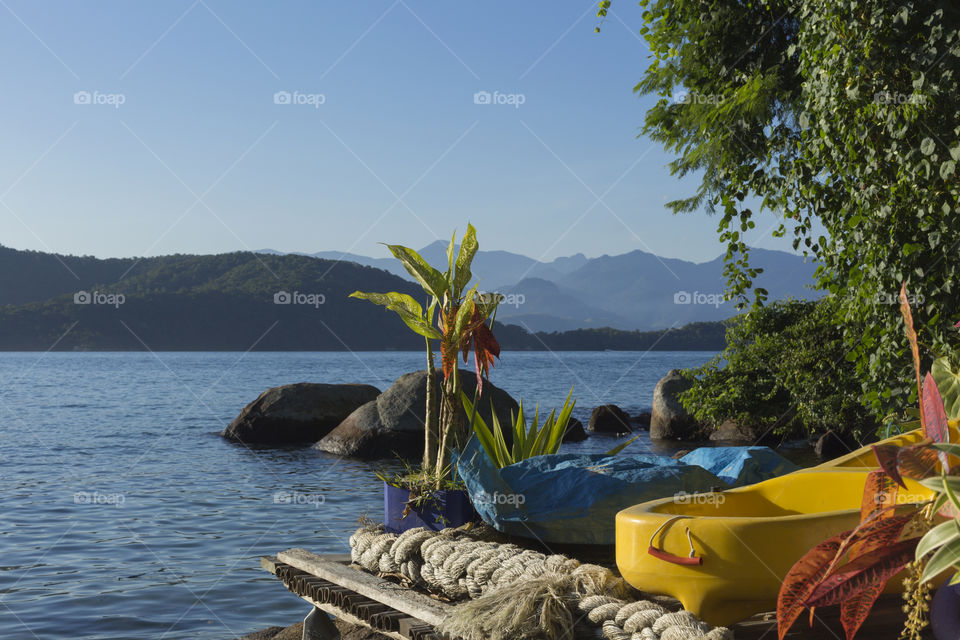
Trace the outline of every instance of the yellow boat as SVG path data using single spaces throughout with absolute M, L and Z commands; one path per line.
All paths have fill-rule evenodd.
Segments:
M 774 608 L 782 580 L 798 559 L 820 541 L 858 525 L 866 476 L 877 464 L 871 447 L 866 447 L 827 463 L 748 486 L 720 492 L 677 496 L 647 502 L 619 512 L 616 517 L 616 558 L 619 571 L 630 584 L 643 591 L 677 597 L 685 608 L 713 625 L 726 625 Z M 907 479 L 907 490 L 901 489 L 896 500 L 901 504 L 922 502 L 930 498 L 933 492 Z M 884 443 L 909 444 L 920 440 L 919 431 L 888 438 Z M 900 591 L 898 579 L 888 582 L 888 591 Z

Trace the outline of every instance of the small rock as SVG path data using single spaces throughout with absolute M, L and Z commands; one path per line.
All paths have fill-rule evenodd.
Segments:
M 758 435 L 748 428 L 744 427 L 732 420 L 726 420 L 710 435 L 709 440 L 716 441 L 746 443 L 755 443 Z
M 303 621 L 287 627 L 272 627 L 244 636 L 237 640 L 301 640 L 303 636 Z M 389 637 L 363 626 L 353 624 L 334 618 L 333 622 L 339 631 L 341 640 L 388 640 Z
M 814 450 L 818 457 L 825 460 L 832 459 L 849 453 L 857 448 L 857 446 L 844 437 L 831 430 L 829 430 L 817 439 Z
M 273 626 L 246 635 L 236 640 L 275 640 L 278 634 L 284 631 L 285 627 Z
M 562 440 L 564 443 L 569 442 L 580 442 L 587 439 L 588 435 L 584 429 L 582 422 L 575 418 L 571 417 L 568 421 L 567 428 Z
M 679 400 L 679 395 L 692 386 L 692 381 L 685 378 L 680 370 L 672 369 L 656 385 L 654 393 L 650 424 L 650 439 L 673 439 L 688 440 L 693 439 L 697 426 L 692 416 L 688 413 Z
M 642 429 L 649 429 L 652 417 L 651 412 L 644 411 L 639 413 L 636 415 L 631 417 L 631 421 Z
M 255 400 L 246 406 L 221 434 L 224 438 L 245 443 L 274 444 L 309 444 L 319 440 L 334 428 L 356 409 L 379 395 L 379 390 L 372 386 L 361 384 L 338 384 L 298 383 L 271 388 L 265 391 Z
M 633 430 L 630 423 L 630 418 L 619 406 L 608 404 L 594 408 L 591 414 L 587 429 L 592 432 L 597 433 L 619 434 L 631 432 Z

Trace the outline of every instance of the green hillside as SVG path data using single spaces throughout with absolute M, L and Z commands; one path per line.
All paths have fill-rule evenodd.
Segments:
M 410 333 L 394 315 L 348 296 L 353 290 L 400 291 L 422 298 L 418 286 L 382 270 L 353 263 L 293 255 L 275 255 L 241 252 L 217 255 L 177 255 L 143 259 L 99 259 L 0 248 L 0 350 L 378 350 L 383 349 L 418 350 L 423 347 L 422 339 Z M 700 323 L 669 332 L 631 332 L 601 329 L 532 335 L 519 327 L 500 326 L 497 330 L 505 349 L 718 349 L 723 347 L 723 324 Z

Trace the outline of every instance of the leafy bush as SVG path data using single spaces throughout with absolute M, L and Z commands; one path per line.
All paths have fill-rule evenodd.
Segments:
M 960 6 L 956 2 L 880 0 L 837 2 L 833 0 L 765 0 L 758 2 L 682 0 L 641 0 L 645 23 L 641 30 L 653 57 L 635 90 L 658 99 L 646 112 L 643 133 L 673 154 L 672 173 L 699 176 L 699 187 L 687 198 L 668 204 L 676 212 L 716 210 L 721 241 L 727 244 L 726 269 L 729 293 L 744 302 L 758 270 L 750 264 L 747 233 L 759 223 L 778 236 L 794 234 L 794 245 L 819 260 L 818 286 L 839 297 L 847 321 L 844 341 L 864 388 L 864 399 L 878 415 L 901 409 L 915 398 L 896 304 L 871 304 L 879 296 L 892 296 L 904 281 L 915 297 L 916 330 L 925 346 L 924 365 L 957 345 L 953 323 L 960 318 L 960 263 L 957 259 L 960 138 Z M 756 298 L 762 301 L 767 292 L 754 288 Z
M 765 307 L 760 307 L 731 320 L 727 329 L 727 348 L 702 367 L 684 372 L 694 381 L 693 387 L 680 396 L 683 404 L 700 422 L 716 426 L 728 418 L 752 430 L 769 431 L 779 435 L 808 435 L 829 429 L 861 439 L 878 430 L 878 421 L 862 401 L 861 383 L 853 364 L 847 361 L 843 339 L 844 329 L 837 321 L 838 300 L 830 297 L 817 301 L 779 301 Z

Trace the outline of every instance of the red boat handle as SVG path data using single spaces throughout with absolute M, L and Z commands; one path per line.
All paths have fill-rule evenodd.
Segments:
M 686 532 L 688 543 L 690 547 L 690 553 L 688 557 L 684 557 L 672 554 L 655 546 L 654 541 L 657 535 L 670 524 L 675 521 L 689 516 L 680 515 L 672 517 L 665 521 L 656 529 L 651 537 L 647 551 L 649 555 L 674 564 L 686 566 L 699 566 L 703 564 L 703 558 L 695 556 L 695 549 L 693 545 L 691 534 L 688 527 Z
M 690 566 L 697 566 L 703 564 L 703 557 L 686 557 L 678 556 L 656 548 L 652 546 L 647 548 L 648 554 L 657 558 L 674 564 Z

